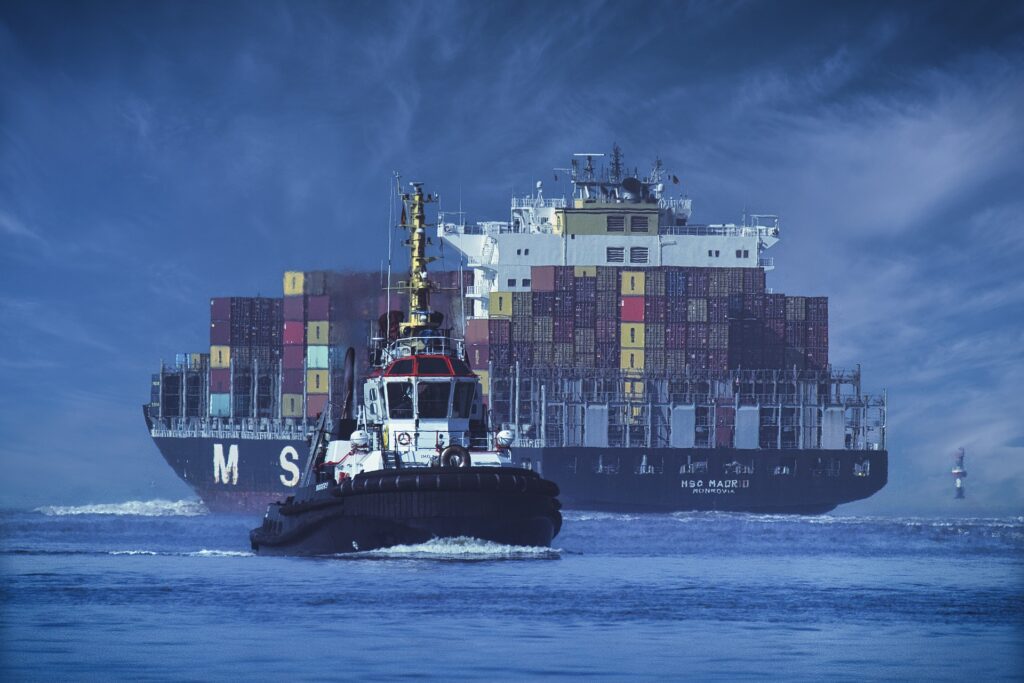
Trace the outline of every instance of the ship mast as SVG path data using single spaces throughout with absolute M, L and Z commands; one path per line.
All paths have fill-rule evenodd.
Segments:
M 403 209 L 401 227 L 410 230 L 410 237 L 405 242 L 410 251 L 409 304 L 409 314 L 406 322 L 401 323 L 400 329 L 403 333 L 414 334 L 426 329 L 435 329 L 438 325 L 431 320 L 430 299 L 430 282 L 427 276 L 427 264 L 436 259 L 426 256 L 426 247 L 428 240 L 426 235 L 425 204 L 436 201 L 432 195 L 423 196 L 422 183 L 412 182 L 413 193 L 402 193 Z

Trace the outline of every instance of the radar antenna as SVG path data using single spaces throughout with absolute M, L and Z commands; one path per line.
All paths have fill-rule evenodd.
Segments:
M 623 157 L 621 148 L 615 143 L 613 143 L 610 171 L 610 181 L 613 183 L 622 183 L 623 165 Z

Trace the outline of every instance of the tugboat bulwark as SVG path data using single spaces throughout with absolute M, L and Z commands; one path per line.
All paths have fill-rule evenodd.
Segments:
M 547 546 L 560 531 L 561 523 L 556 485 L 539 477 L 536 473 L 518 468 L 471 467 L 458 469 L 436 468 L 398 472 L 391 470 L 360 474 L 337 485 L 331 484 L 316 491 L 309 498 L 271 505 L 262 527 L 251 533 L 252 547 L 261 554 L 318 555 L 377 549 L 396 545 L 423 543 L 433 538 L 473 537 L 510 545 L 529 546 Z

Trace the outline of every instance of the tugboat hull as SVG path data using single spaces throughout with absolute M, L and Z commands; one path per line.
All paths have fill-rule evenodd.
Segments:
M 371 550 L 398 545 L 423 543 L 433 538 L 471 537 L 509 545 L 530 546 L 548 546 L 560 530 L 561 520 L 556 485 L 529 471 L 515 468 L 467 468 L 456 471 L 432 468 L 404 471 L 389 470 L 360 475 L 340 486 L 330 484 L 303 500 L 293 500 L 269 505 L 263 525 L 250 533 L 253 550 L 263 555 L 324 555 Z

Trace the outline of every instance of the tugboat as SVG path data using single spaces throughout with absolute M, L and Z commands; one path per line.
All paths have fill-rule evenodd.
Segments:
M 410 264 L 408 320 L 399 311 L 383 315 L 370 349 L 373 369 L 363 383 L 363 405 L 353 420 L 354 354 L 350 349 L 345 361 L 347 396 L 338 419 L 332 422 L 325 411 L 310 439 L 310 455 L 296 495 L 269 505 L 262 525 L 249 533 L 253 550 L 262 555 L 328 555 L 427 542 L 433 538 L 470 537 L 509 545 L 548 546 L 560 530 L 562 520 L 556 484 L 521 466 L 513 466 L 510 448 L 515 434 L 505 430 L 491 436 L 486 426 L 480 381 L 467 364 L 464 342 L 443 326 L 443 315 L 430 309 L 431 283 L 427 276 L 425 205 L 435 198 L 423 194 L 422 183 L 412 183 L 413 192 L 401 194 L 404 207 L 401 227 L 409 231 Z

